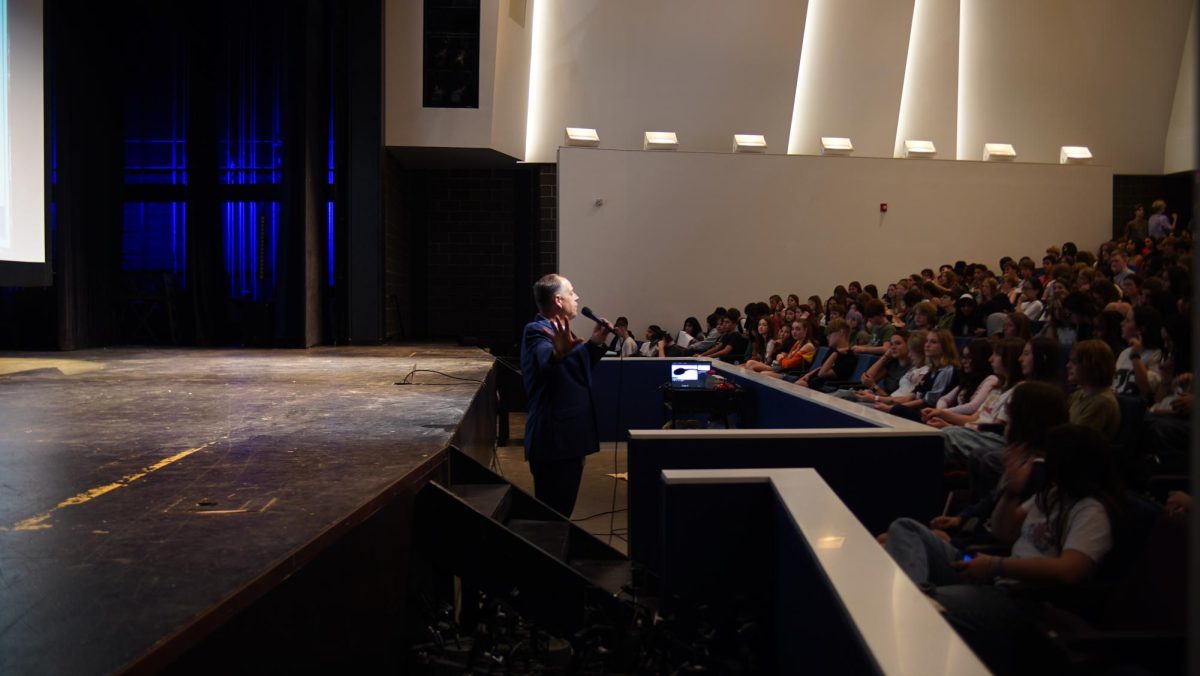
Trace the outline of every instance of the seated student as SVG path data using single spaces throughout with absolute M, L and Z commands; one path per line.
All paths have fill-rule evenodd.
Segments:
M 822 326 L 827 326 L 834 320 L 844 320 L 845 310 L 844 306 L 838 302 L 836 298 L 832 297 L 825 304 L 826 313 L 824 318 L 821 323 Z M 847 331 L 851 330 L 847 322 Z
M 871 334 L 864 329 L 864 318 L 859 308 L 858 301 L 851 299 L 847 306 L 844 318 L 848 324 L 851 337 L 851 346 L 867 345 L 871 339 Z
M 754 328 L 749 337 L 748 356 L 744 361 L 748 363 L 750 361 L 765 361 L 768 341 L 771 339 L 770 328 L 770 323 L 764 315 L 756 321 Z
M 747 340 L 737 329 L 736 319 L 728 315 L 722 317 L 718 325 L 720 333 L 717 344 L 708 350 L 698 355 L 700 357 L 716 358 L 727 363 L 739 363 L 743 357 L 747 346 Z
M 664 331 L 657 335 L 657 340 L 646 341 L 654 346 L 655 352 L 652 356 L 663 358 L 673 358 L 689 356 L 690 352 L 684 348 L 679 347 L 670 333 Z
M 638 348 L 637 355 L 644 357 L 657 357 L 659 351 L 658 344 L 665 333 L 659 325 L 650 325 L 645 331 L 644 336 L 644 340 Z
M 1180 315 L 1168 322 L 1164 332 L 1163 359 L 1160 365 L 1160 372 L 1164 385 L 1160 390 L 1160 398 L 1150 409 L 1145 418 L 1141 448 L 1147 454 L 1157 458 L 1161 470 L 1167 473 L 1186 474 L 1188 470 L 1189 441 L 1193 375 L 1191 361 L 1191 321 L 1186 315 Z
M 937 308 L 931 301 L 923 300 L 915 304 L 913 308 L 911 323 L 908 325 L 909 330 L 916 330 L 931 331 L 937 329 Z
M 697 319 L 689 316 L 685 319 L 681 330 L 677 342 L 681 348 L 688 348 L 694 342 L 704 337 L 704 333 Z
M 894 314 L 893 321 L 897 326 L 905 328 L 909 330 L 928 330 L 928 326 L 924 328 L 917 326 L 916 313 L 917 306 L 925 300 L 921 289 L 915 286 L 910 286 L 905 292 L 902 298 L 903 314 Z
M 1021 294 L 1020 299 L 1016 306 L 1016 312 L 1023 314 L 1032 321 L 1042 321 L 1044 312 L 1044 306 L 1040 298 L 1043 288 L 1041 284 L 1035 277 L 1024 281 L 1021 286 Z
M 1122 324 L 1122 334 L 1129 347 L 1125 348 L 1117 358 L 1116 369 L 1112 385 L 1114 392 L 1121 395 L 1140 396 L 1150 403 L 1161 385 L 1160 365 L 1162 360 L 1161 318 L 1158 311 L 1148 306 L 1140 306 L 1133 309 L 1132 316 L 1125 319 Z
M 618 317 L 614 325 L 614 331 L 611 332 L 606 343 L 606 347 L 608 351 L 623 357 L 633 355 L 637 350 L 637 346 L 636 342 L 632 337 L 628 329 L 629 321 L 625 316 Z
M 1032 463 L 1033 471 L 1021 499 L 1026 499 L 1042 487 L 1041 460 L 1044 456 L 1044 440 L 1047 431 L 1068 421 L 1068 408 L 1066 399 L 1061 390 L 1045 383 L 1027 382 L 1014 387 L 1008 406 L 1010 422 L 1005 431 L 1006 447 L 1004 453 L 1005 463 L 1014 461 L 1014 456 Z M 979 476 L 972 474 L 973 501 L 955 515 L 935 517 L 930 523 L 936 534 L 958 547 L 993 542 L 988 527 L 988 520 L 1001 493 L 1007 488 L 1000 477 Z
M 1107 344 L 1099 340 L 1084 340 L 1073 346 L 1067 365 L 1067 382 L 1079 388 L 1068 397 L 1070 422 L 1093 427 L 1110 439 L 1115 438 L 1120 427 L 1120 408 L 1111 387 L 1115 370 L 1115 356 Z
M 967 337 L 984 336 L 986 332 L 984 322 L 984 315 L 979 310 L 974 297 L 969 293 L 963 293 L 955 302 L 955 310 L 949 329 L 955 337 Z
M 1156 458 L 1162 470 L 1171 473 L 1183 474 L 1187 472 L 1190 438 L 1193 373 L 1184 371 L 1172 379 L 1169 394 L 1149 409 L 1144 422 L 1141 446 L 1144 452 Z
M 778 352 L 774 360 L 769 364 L 754 360 L 747 362 L 744 367 L 756 372 L 777 378 L 782 378 L 791 373 L 807 371 L 811 365 L 817 348 L 811 338 L 811 332 L 812 324 L 811 320 L 798 320 L 792 323 L 790 340 L 785 349 Z
M 1124 278 L 1120 285 L 1123 300 L 1133 306 L 1137 306 L 1143 303 L 1143 299 L 1142 288 L 1145 281 L 1142 276 L 1136 273 L 1132 273 Z
M 1108 345 L 1114 354 L 1118 354 L 1128 346 L 1122 336 L 1122 326 L 1125 316 L 1121 311 L 1113 309 L 1107 309 L 1096 315 L 1092 323 L 1092 336 L 1096 339 L 1101 340 Z
M 1021 313 L 1017 312 L 1012 312 L 1007 315 L 1004 321 L 1003 327 L 1002 338 L 1018 338 L 1024 341 L 1028 341 L 1032 339 L 1032 324 L 1028 317 Z
M 927 332 L 924 355 L 930 371 L 909 397 L 899 397 L 894 395 L 889 398 L 891 405 L 875 404 L 876 409 L 883 410 L 915 420 L 920 420 L 921 409 L 935 404 L 943 396 L 957 385 L 960 366 L 956 348 L 953 338 L 948 331 L 937 330 Z
M 801 387 L 811 387 L 815 389 L 823 389 L 830 382 L 848 380 L 855 370 L 858 358 L 850 351 L 848 343 L 848 326 L 843 319 L 834 319 L 828 323 L 825 330 L 829 348 L 828 355 L 819 368 L 812 370 L 795 380 L 795 384 Z
M 1022 373 L 1025 380 L 1034 380 L 1051 384 L 1060 385 L 1059 375 L 1061 355 L 1061 351 L 1056 341 L 1048 338 L 1040 338 L 1036 337 L 1027 342 L 1021 357 L 1022 367 Z
M 983 281 L 980 290 L 981 299 L 979 310 L 980 315 L 985 317 L 992 314 L 1000 312 L 1006 313 L 1012 311 L 1013 307 L 1006 293 L 1001 292 L 999 281 L 994 277 L 989 277 Z
M 1008 313 L 1014 311 L 1021 297 L 1021 285 L 1024 278 L 1018 273 L 1006 273 L 998 279 L 998 293 L 1006 299 L 1009 305 Z
M 1068 293 L 1061 301 L 1054 301 L 1050 306 L 1049 319 L 1040 335 L 1057 339 L 1060 345 L 1068 346 L 1090 338 L 1092 333 L 1092 315 L 1094 315 L 1094 305 L 1086 294 L 1076 291 Z
M 1025 343 L 1019 359 L 1023 383 L 1033 381 L 1059 386 L 1058 377 L 1060 351 L 1056 341 L 1044 338 L 1035 338 Z M 975 485 L 988 491 L 1003 471 L 1003 444 L 987 443 L 986 438 L 971 449 L 969 460 Z M 963 441 L 959 436 L 955 441 Z M 949 433 L 946 438 L 949 443 Z M 953 433 L 959 435 L 964 433 Z
M 852 346 L 852 351 L 858 355 L 866 354 L 883 355 L 889 352 L 890 339 L 896 328 L 887 319 L 886 313 L 887 309 L 883 302 L 877 299 L 872 299 L 865 304 L 863 311 L 865 327 L 870 336 L 869 340 L 864 344 Z
M 725 315 L 731 319 L 737 332 L 742 333 L 744 330 L 743 322 L 744 318 L 739 310 L 735 307 L 729 307 L 726 312 Z
M 904 399 L 911 397 L 917 386 L 922 383 L 929 371 L 924 352 L 927 332 L 920 331 L 909 333 L 904 329 L 896 329 L 890 341 L 889 351 L 873 364 L 862 377 L 862 383 L 865 387 L 856 391 L 849 391 L 859 402 L 864 404 L 895 403 L 891 398 Z M 843 394 L 841 398 L 850 398 Z M 881 379 L 880 370 L 884 373 Z
M 696 340 L 692 344 L 688 346 L 689 351 L 694 355 L 700 354 L 714 347 L 720 336 L 719 324 L 723 314 L 715 312 L 707 316 L 706 321 L 708 328 L 703 336 L 696 336 Z
M 775 332 L 775 336 L 768 343 L 765 357 L 763 361 L 768 364 L 772 363 L 777 355 L 790 347 L 791 337 L 791 327 L 790 326 L 782 326 Z
M 1005 439 L 1002 433 L 1008 421 L 1008 400 L 1012 397 L 1013 388 L 1024 379 L 1020 357 L 1024 353 L 1025 343 L 1018 339 L 1002 339 L 995 344 L 989 361 L 993 373 L 1001 380 L 976 411 L 968 415 L 955 414 L 945 410 L 934 411 L 924 419 L 927 424 L 946 430 L 943 437 L 947 458 L 953 463 L 964 462 L 975 454 L 976 449 L 989 450 L 1004 448 Z
M 991 393 L 1000 383 L 1000 377 L 992 371 L 991 360 L 993 351 L 991 343 L 984 339 L 974 339 L 963 348 L 961 355 L 961 375 L 958 385 L 939 399 L 935 406 L 923 408 L 921 412 L 922 419 L 927 422 L 931 418 L 938 418 L 945 413 L 967 416 L 973 415 L 982 405 Z
M 942 607 L 945 618 L 990 668 L 1000 673 L 1034 673 L 1046 664 L 1033 648 L 1039 644 L 1020 603 L 1013 598 L 1010 585 L 1018 582 L 1047 594 L 1088 581 L 1113 545 L 1123 519 L 1122 489 L 1116 478 L 1107 440 L 1092 428 L 1067 424 L 1050 429 L 1045 440 L 1044 485 L 1033 498 L 1019 500 L 1032 465 L 1014 460 L 1005 470 L 1006 489 L 992 513 L 992 534 L 999 540 L 1013 543 L 1009 557 L 980 554 L 965 562 L 960 552 L 938 538 L 919 533 L 912 537 L 889 531 L 888 547 L 903 569 L 920 584 L 935 585 L 931 596 Z
M 937 313 L 936 328 L 940 330 L 945 330 L 949 331 L 955 322 L 957 311 L 957 306 L 951 292 L 938 289 L 936 293 L 932 293 L 930 302 L 934 303 Z

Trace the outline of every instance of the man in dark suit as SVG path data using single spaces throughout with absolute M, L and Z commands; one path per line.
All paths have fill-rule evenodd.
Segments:
M 597 423 L 591 387 L 591 369 L 605 354 L 604 338 L 608 335 L 607 321 L 596 325 L 590 340 L 584 341 L 573 335 L 569 323 L 578 313 L 579 300 L 569 279 L 550 273 L 534 284 L 534 298 L 540 314 L 524 328 L 521 349 L 521 371 L 530 406 L 524 433 L 525 454 L 533 476 L 536 497 L 565 516 L 570 516 L 575 504 L 586 455 L 599 451 Z

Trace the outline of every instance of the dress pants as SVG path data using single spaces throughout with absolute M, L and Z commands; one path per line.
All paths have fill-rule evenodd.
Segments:
M 585 461 L 585 456 L 561 460 L 543 461 L 530 461 L 530 469 L 533 476 L 535 497 L 561 514 L 569 518 L 575 506 Z

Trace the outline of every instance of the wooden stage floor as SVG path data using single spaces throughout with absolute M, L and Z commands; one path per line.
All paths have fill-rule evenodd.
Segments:
M 437 461 L 477 395 L 490 394 L 491 356 L 475 349 L 427 346 L 293 350 L 114 349 L 47 354 L 0 353 L 0 673 L 107 673 L 134 665 L 164 646 L 187 647 L 317 555 L 326 545 L 381 506 L 406 478 Z M 414 367 L 445 373 L 414 372 L 414 385 L 397 385 Z

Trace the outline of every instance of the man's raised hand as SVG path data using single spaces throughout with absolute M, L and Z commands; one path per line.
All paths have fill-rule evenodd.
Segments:
M 554 349 L 556 361 L 561 361 L 576 346 L 583 342 L 583 341 L 572 334 L 568 320 L 561 318 L 550 318 L 549 321 L 551 328 L 542 330 L 551 338 Z

